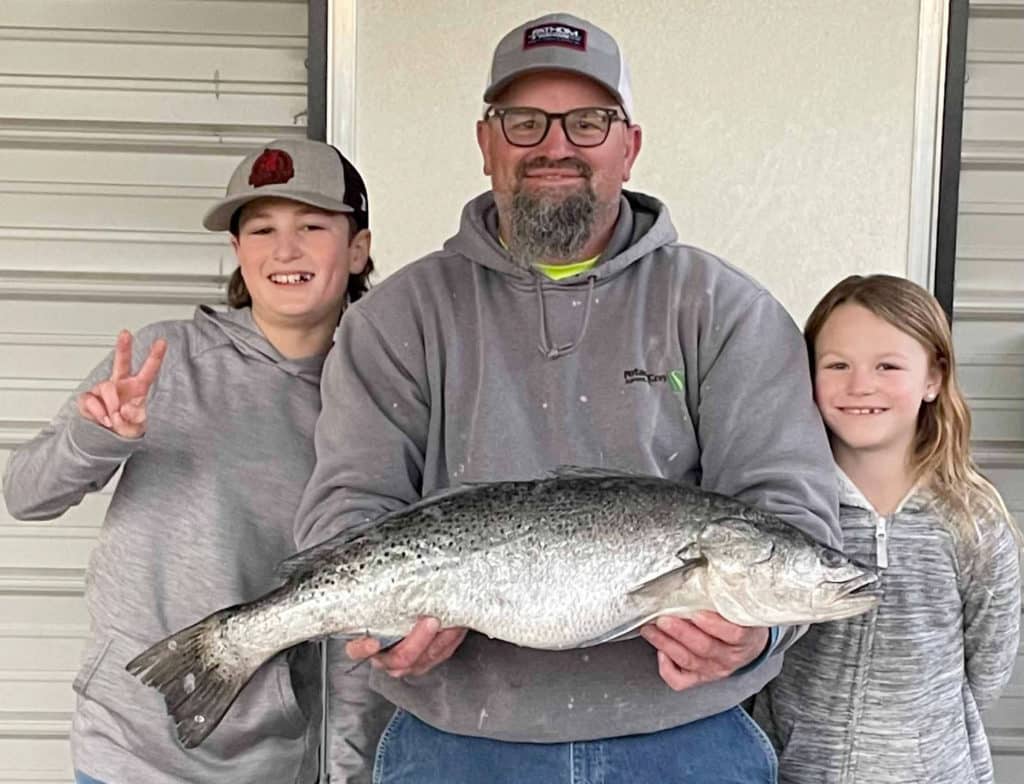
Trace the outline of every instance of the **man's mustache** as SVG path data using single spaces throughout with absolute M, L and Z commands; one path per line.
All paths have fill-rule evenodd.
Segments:
M 592 169 L 585 161 L 574 158 L 551 159 L 546 157 L 541 157 L 520 161 L 516 168 L 517 177 L 522 178 L 526 176 L 532 171 L 540 169 L 566 169 L 586 178 L 590 178 L 592 174 Z

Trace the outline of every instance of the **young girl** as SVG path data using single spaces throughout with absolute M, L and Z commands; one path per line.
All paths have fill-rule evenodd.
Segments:
M 240 265 L 229 286 L 229 312 L 200 307 L 192 320 L 159 323 L 143 328 L 135 338 L 123 331 L 111 356 L 95 370 L 47 428 L 13 454 L 4 477 L 4 494 L 11 513 L 19 519 L 53 519 L 100 487 L 124 466 L 87 573 L 86 601 L 91 615 L 91 638 L 74 689 L 78 694 L 71 739 L 76 781 L 127 784 L 314 782 L 317 774 L 320 679 L 317 649 L 305 645 L 259 673 L 203 747 L 188 752 L 179 745 L 161 697 L 125 671 L 125 664 L 152 642 L 222 606 L 252 599 L 275 585 L 275 564 L 294 551 L 293 517 L 314 461 L 313 431 L 320 408 L 319 373 L 345 303 L 362 295 L 371 268 L 365 186 L 357 171 L 333 146 L 305 140 L 284 140 L 252 152 L 235 170 L 224 198 L 203 219 L 208 230 L 228 230 Z
M 832 289 L 811 313 L 805 331 L 814 373 L 815 398 L 828 429 L 839 470 L 842 527 L 847 553 L 880 569 L 882 604 L 866 615 L 814 626 L 786 655 L 782 673 L 758 696 L 754 712 L 779 751 L 779 782 L 967 784 L 993 781 L 992 764 L 980 712 L 991 705 L 1008 681 L 1018 648 L 1021 592 L 1017 531 L 997 491 L 978 472 L 969 455 L 970 415 L 957 381 L 949 326 L 935 298 L 902 277 L 850 276 Z

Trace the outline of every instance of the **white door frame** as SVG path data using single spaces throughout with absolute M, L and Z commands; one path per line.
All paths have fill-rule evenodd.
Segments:
M 327 86 L 326 141 L 336 146 L 358 167 L 355 130 L 357 46 L 357 0 L 327 0 Z
M 949 0 L 920 0 L 911 178 L 909 200 L 906 276 L 931 291 L 934 283 L 939 175 L 944 102 Z M 356 138 L 357 0 L 328 0 L 327 85 L 327 141 L 338 147 L 358 165 Z
M 934 285 L 938 199 L 939 192 L 945 85 L 945 73 L 948 39 L 949 0 L 920 0 L 911 183 L 908 219 L 907 277 L 931 291 Z

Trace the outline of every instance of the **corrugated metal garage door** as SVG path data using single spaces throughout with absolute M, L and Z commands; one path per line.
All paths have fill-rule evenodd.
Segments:
M 221 192 L 234 165 L 245 149 L 279 135 L 305 135 L 307 22 L 305 1 L 249 2 L 224 0 L 4 0 L 0 24 L 0 460 L 47 421 L 83 375 L 109 350 L 117 330 L 165 318 L 189 316 L 197 302 L 221 302 L 225 276 L 233 267 L 233 257 L 223 236 L 207 234 L 199 224 L 206 205 Z M 0 509 L 0 783 L 68 783 L 71 773 L 66 737 L 73 695 L 70 687 L 88 625 L 82 599 L 84 569 L 109 496 L 98 493 L 53 524 L 18 524 Z
M 954 308 L 955 342 L 975 420 L 975 453 L 985 473 L 997 484 L 1018 521 L 1024 524 L 1024 0 L 1003 0 L 999 2 L 972 2 L 968 31 L 968 45 Z M 1013 684 L 985 719 L 996 760 L 998 784 L 1024 784 L 1024 658 L 1019 656 Z

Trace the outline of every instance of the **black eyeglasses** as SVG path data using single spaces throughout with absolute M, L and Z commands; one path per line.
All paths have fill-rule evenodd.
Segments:
M 533 107 L 517 107 L 501 108 L 489 107 L 483 119 L 499 118 L 504 136 L 510 145 L 521 147 L 532 147 L 541 143 L 548 133 L 553 119 L 560 120 L 565 135 L 572 144 L 579 147 L 596 147 L 604 143 L 608 137 L 612 123 L 618 121 L 628 122 L 616 110 L 602 107 L 587 107 L 575 109 L 564 113 L 550 113 Z

